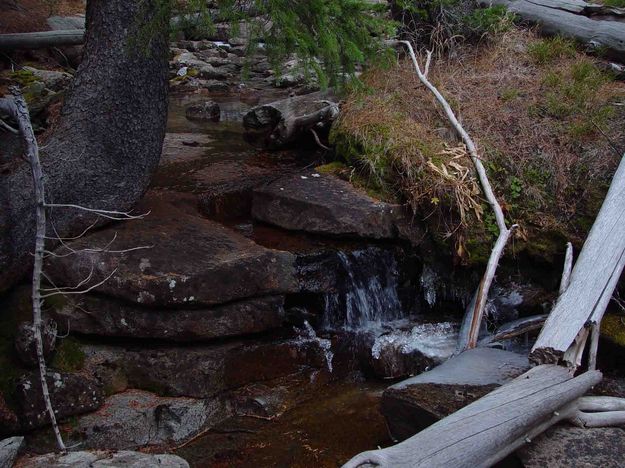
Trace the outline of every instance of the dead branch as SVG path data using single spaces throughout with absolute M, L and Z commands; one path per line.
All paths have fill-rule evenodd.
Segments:
M 63 441 L 52 405 L 46 378 L 47 372 L 43 349 L 43 342 L 41 333 L 42 323 L 42 304 L 44 296 L 41 295 L 41 282 L 45 245 L 46 223 L 46 209 L 43 171 L 39 159 L 39 151 L 38 144 L 33 131 L 26 103 L 18 87 L 11 87 L 12 106 L 6 98 L 4 104 L 8 106 L 11 114 L 18 123 L 19 131 L 24 141 L 27 155 L 31 168 L 32 173 L 36 205 L 36 224 L 35 249 L 32 282 L 33 327 L 34 331 L 38 364 L 44 402 L 55 436 L 58 447 L 63 453 L 66 449 Z
M 402 44 L 408 51 L 419 79 L 433 94 L 443 109 L 448 119 L 466 146 L 474 165 L 486 199 L 493 210 L 500 233 L 490 256 L 485 273 L 474 297 L 475 301 L 472 308 L 467 311 L 468 316 L 463 323 L 459 340 L 462 345 L 460 351 L 476 347 L 480 329 L 490 288 L 494 279 L 497 267 L 504 250 L 511 235 L 517 226 L 507 227 L 503 211 L 495 196 L 484 167 L 479 157 L 476 145 L 458 120 L 450 105 L 441 93 L 428 79 L 422 71 L 413 48 L 409 41 L 395 41 L 395 44 Z M 431 55 L 428 53 L 428 70 Z

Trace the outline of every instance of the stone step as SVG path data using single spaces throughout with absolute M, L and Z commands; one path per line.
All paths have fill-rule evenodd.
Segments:
M 56 250 L 57 257 L 49 257 L 46 267 L 47 274 L 57 286 L 74 286 L 89 278 L 82 286 L 89 287 L 106 280 L 93 291 L 144 306 L 168 308 L 174 307 L 197 308 L 216 305 L 258 296 L 275 295 L 298 291 L 298 285 L 295 276 L 295 257 L 287 252 L 264 248 L 225 226 L 190 213 L 181 207 L 154 197 L 147 197 L 136 209 L 136 213 L 149 213 L 145 218 L 116 224 L 67 244 L 76 254 L 67 255 L 70 251 L 63 246 Z M 103 252 L 97 249 L 109 249 Z

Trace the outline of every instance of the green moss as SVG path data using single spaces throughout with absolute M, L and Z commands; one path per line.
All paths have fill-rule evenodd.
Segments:
M 316 172 L 323 174 L 337 174 L 342 172 L 348 170 L 348 166 L 346 166 L 343 162 L 335 161 L 330 163 L 315 167 Z
M 625 8 L 625 0 L 603 0 L 599 3 L 602 3 L 607 6 L 618 8 Z
M 603 319 L 601 323 L 601 334 L 620 346 L 625 346 L 625 317 L 620 316 L 611 314 L 607 314 Z
M 558 59 L 568 57 L 570 58 L 575 56 L 576 51 L 575 44 L 572 40 L 564 38 L 560 36 L 554 36 L 556 37 L 539 40 L 531 44 L 528 48 L 528 52 L 533 61 L 540 65 L 546 65 L 552 63 Z
M 69 337 L 59 341 L 55 354 L 51 363 L 51 367 L 64 372 L 75 372 L 80 370 L 83 368 L 85 359 L 85 354 L 81 347 L 81 345 L 76 339 Z
M 20 87 L 24 87 L 38 81 L 38 80 L 35 76 L 31 71 L 22 69 L 23 70 L 18 70 L 13 72 L 9 74 L 9 78 L 16 82 Z

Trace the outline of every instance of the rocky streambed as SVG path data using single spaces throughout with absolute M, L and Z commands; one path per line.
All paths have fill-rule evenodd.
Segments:
M 271 153 L 246 143 L 241 123 L 242 115 L 252 106 L 310 90 L 296 77 L 277 81 L 262 58 L 252 66 L 253 77 L 245 87 L 232 81 L 242 64 L 237 46 L 205 41 L 181 41 L 173 50 L 170 113 L 162 158 L 151 187 L 135 211 L 146 217 L 108 226 L 60 246 L 45 264 L 49 282 L 58 288 L 98 285 L 86 295 L 55 297 L 47 301 L 46 314 L 57 325 L 58 337 L 50 352 L 49 386 L 67 444 L 81 449 L 172 451 L 197 466 L 336 466 L 363 450 L 391 443 L 380 408 L 401 427 L 401 414 L 412 410 L 400 388 L 382 393 L 390 380 L 416 375 L 445 361 L 454 351 L 459 321 L 480 273 L 454 268 L 447 255 L 429 242 L 426 230 L 400 206 L 378 201 L 339 177 L 317 169 L 331 155 L 308 141 Z M 28 286 L 22 286 L 2 298 L 2 391 L 0 425 L 6 434 L 25 433 L 28 454 L 44 453 L 54 449 L 31 359 L 13 349 L 17 324 L 30 318 Z M 555 285 L 544 282 L 518 283 L 517 265 L 505 266 L 489 308 L 490 326 L 547 308 Z M 522 340 L 499 346 L 522 350 Z

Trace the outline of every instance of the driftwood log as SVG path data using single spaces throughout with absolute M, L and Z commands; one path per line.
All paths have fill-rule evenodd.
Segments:
M 253 108 L 244 115 L 243 122 L 249 141 L 261 141 L 267 147 L 273 149 L 282 147 L 305 135 L 311 135 L 317 140 L 317 131 L 327 129 L 338 116 L 340 107 L 334 101 L 334 97 L 331 91 L 323 91 L 299 96 L 295 96 Z
M 572 272 L 569 286 L 561 296 L 546 322 L 530 354 L 530 359 L 537 364 L 554 363 L 565 360 L 568 365 L 576 366 L 591 328 L 599 325 L 625 265 L 625 182 L 625 160 L 622 160 L 614 177 L 609 191 Z
M 542 33 L 546 35 L 560 35 L 574 39 L 585 44 L 594 49 L 602 49 L 614 60 L 625 61 L 625 24 L 624 20 L 625 10 L 585 2 L 581 0 L 480 0 L 481 6 L 502 5 L 526 22 L 537 25 Z
M 41 48 L 77 45 L 83 44 L 84 41 L 85 29 L 74 29 L 72 30 L 44 31 L 40 32 L 24 33 L 4 34 L 0 35 L 0 50 L 27 49 L 37 49 Z
M 532 369 L 512 381 L 403 442 L 388 448 L 362 453 L 345 464 L 344 468 L 367 467 L 477 467 L 491 466 L 505 457 L 557 422 L 575 418 L 579 411 L 577 400 L 602 379 L 599 371 L 589 371 L 574 379 L 570 370 L 560 366 L 543 365 Z

